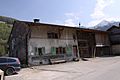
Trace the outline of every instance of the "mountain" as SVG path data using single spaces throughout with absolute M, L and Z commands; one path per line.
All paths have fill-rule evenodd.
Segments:
M 107 30 L 114 25 L 116 26 L 120 26 L 119 25 L 120 22 L 110 21 L 103 20 L 103 21 L 98 24 L 95 26 L 94 25 L 94 29 L 105 31 Z
M 0 16 L 0 22 L 4 22 L 8 24 L 13 24 L 14 22 L 14 21 L 18 20 L 10 17 Z
M 105 26 L 110 24 L 110 22 L 105 20 L 102 21 L 98 24 L 95 26 Z

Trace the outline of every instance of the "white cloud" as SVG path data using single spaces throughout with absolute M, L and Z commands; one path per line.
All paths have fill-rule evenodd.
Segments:
M 96 25 L 102 21 L 100 20 L 94 20 L 90 22 L 87 24 L 88 27 L 92 27 Z
M 113 0 L 97 0 L 97 2 L 95 6 L 94 11 L 91 15 L 92 18 L 94 19 L 98 19 L 102 18 L 106 16 L 104 12 L 104 9 L 108 6 L 110 6 L 113 2 Z
M 80 19 L 79 18 L 79 14 L 77 13 L 65 13 L 65 16 L 68 18 L 72 18 L 76 20 Z
M 80 14 L 74 13 L 65 13 L 66 20 L 64 21 L 64 25 L 69 26 L 73 26 L 73 27 L 77 26 L 76 23 L 76 22 L 80 23 L 78 21 L 80 16 L 78 15 Z
M 74 13 L 64 13 L 66 14 L 64 15 L 69 17 L 70 16 L 74 16 Z
M 114 17 L 110 16 L 107 14 L 105 14 L 104 9 L 107 7 L 111 6 L 114 2 L 114 0 L 95 0 L 97 1 L 94 9 L 94 12 L 90 15 L 93 20 L 94 21 L 89 22 L 88 25 L 89 26 L 95 26 L 96 25 L 103 20 L 111 21 L 114 20 L 120 20 L 119 17 Z
M 64 25 L 67 26 L 76 26 L 76 24 L 75 24 L 73 19 L 69 19 L 65 20 L 65 21 Z

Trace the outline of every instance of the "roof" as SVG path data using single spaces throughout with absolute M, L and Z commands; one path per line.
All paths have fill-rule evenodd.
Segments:
M 108 34 L 107 33 L 109 32 L 107 31 L 97 30 L 93 29 L 83 28 L 70 26 L 60 25 L 53 24 L 43 23 L 37 23 L 25 21 L 15 21 L 13 25 L 13 27 L 16 22 L 21 22 L 25 23 L 29 26 L 36 26 L 45 25 L 53 27 L 59 27 L 66 28 L 70 28 L 82 31 L 87 32 L 100 33 Z M 10 38 L 11 35 L 10 35 L 8 40 L 7 44 L 9 44 Z M 13 28 L 12 29 L 12 30 L 10 34 L 11 34 L 12 34 Z
M 111 27 L 106 31 L 109 31 L 113 29 L 114 28 L 120 29 L 120 27 L 119 26 L 115 26 L 115 25 Z
M 55 27 L 70 28 L 75 29 L 87 32 L 94 32 L 103 33 L 107 33 L 107 31 L 98 30 L 86 28 L 83 28 L 72 26 L 59 25 L 54 24 L 42 23 L 37 23 L 25 21 L 21 21 L 19 22 L 23 22 L 29 25 L 30 26 L 36 26 L 45 25 Z

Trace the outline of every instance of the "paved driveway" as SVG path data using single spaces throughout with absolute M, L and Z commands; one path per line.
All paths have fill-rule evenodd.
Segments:
M 119 56 L 117 57 L 106 57 L 102 58 L 88 59 L 89 61 L 70 62 L 66 63 L 56 64 L 52 65 L 36 66 L 30 68 L 26 68 L 22 69 L 19 73 L 15 75 L 9 76 L 6 77 L 6 80 L 120 80 L 119 73 L 120 75 L 120 58 Z

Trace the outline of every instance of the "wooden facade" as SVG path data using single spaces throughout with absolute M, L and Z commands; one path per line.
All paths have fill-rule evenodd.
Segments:
M 111 48 L 110 44 L 109 37 L 108 33 L 96 33 L 95 37 L 96 41 L 95 39 L 96 43 L 96 56 L 101 56 L 110 55 L 111 53 Z
M 88 57 L 92 57 L 94 52 L 93 51 L 95 47 L 95 33 L 93 32 L 89 32 L 78 30 L 77 33 L 78 45 L 79 51 L 79 55 L 83 58 Z
M 9 38 L 9 43 L 8 41 L 9 49 L 9 56 L 18 57 L 23 64 L 33 64 L 38 65 L 42 63 L 43 64 L 48 64 L 51 59 L 56 59 L 54 60 L 60 59 L 68 61 L 70 61 L 76 58 L 82 58 L 91 57 L 95 57 L 96 55 L 97 50 L 96 46 L 99 45 L 109 46 L 109 41 L 108 37 L 107 32 L 97 30 L 80 28 L 76 27 L 63 26 L 59 25 L 48 24 L 40 23 L 28 22 L 22 21 L 18 21 L 16 22 L 15 22 Z M 102 38 L 98 39 L 100 35 L 101 37 Z M 99 51 L 98 52 L 99 54 Z
M 109 33 L 110 42 L 112 50 L 112 54 L 115 55 L 120 55 L 120 26 L 112 26 L 112 27 L 108 29 Z

